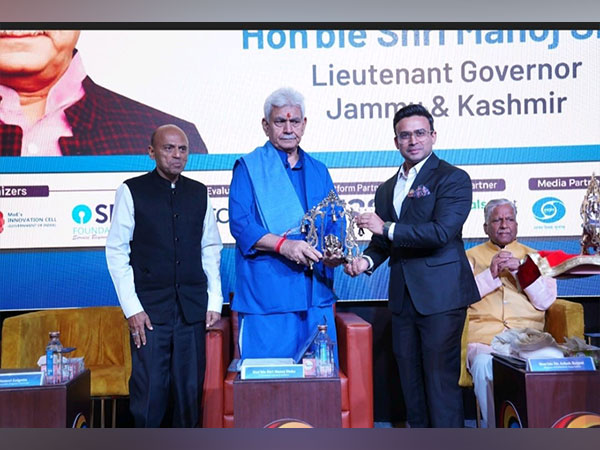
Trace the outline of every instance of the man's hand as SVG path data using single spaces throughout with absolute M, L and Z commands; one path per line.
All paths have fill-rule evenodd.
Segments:
M 298 264 L 309 265 L 310 261 L 317 263 L 323 256 L 319 251 L 314 248 L 305 241 L 301 240 L 294 240 L 286 239 L 280 247 L 280 254 L 281 254 L 288 259 L 297 263 Z
M 342 257 L 337 256 L 333 255 L 328 255 L 326 251 L 323 258 L 323 264 L 328 267 L 334 268 L 344 263 L 345 259 Z
M 207 329 L 211 327 L 221 318 L 221 314 L 217 312 L 213 311 L 207 311 L 206 316 L 206 327 Z
M 518 269 L 520 262 L 517 258 L 513 256 L 511 252 L 503 250 L 497 253 L 492 259 L 490 266 L 490 271 L 493 278 L 497 278 L 503 270 L 515 271 Z
M 362 257 L 358 258 L 352 259 L 352 262 L 348 263 L 344 266 L 344 272 L 352 277 L 356 277 L 367 270 L 369 266 L 368 260 Z
M 146 345 L 146 338 L 145 329 L 153 330 L 151 322 L 148 315 L 143 311 L 127 318 L 132 338 L 137 348 L 141 348 L 141 345 Z
M 373 213 L 363 213 L 358 216 L 356 220 L 357 226 L 360 228 L 365 228 L 372 232 L 373 234 L 378 235 L 382 235 L 384 222 L 377 214 Z

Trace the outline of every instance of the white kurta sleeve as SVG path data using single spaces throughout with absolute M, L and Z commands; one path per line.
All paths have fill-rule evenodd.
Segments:
M 106 258 L 109 272 L 113 282 L 123 313 L 128 318 L 144 310 L 135 290 L 133 270 L 130 264 L 130 243 L 132 239 L 135 226 L 133 198 L 127 185 L 123 184 L 116 190 L 115 202 L 112 217 L 111 226 L 106 243 Z
M 203 227 L 203 235 L 201 243 L 202 247 L 202 266 L 207 278 L 208 302 L 207 310 L 220 313 L 222 308 L 223 300 L 221 285 L 220 268 L 222 244 L 210 199 L 207 193 L 207 207 Z

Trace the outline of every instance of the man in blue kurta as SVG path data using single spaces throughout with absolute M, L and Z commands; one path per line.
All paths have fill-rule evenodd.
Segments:
M 333 289 L 333 267 L 342 262 L 325 256 L 306 242 L 300 230 L 300 223 L 304 214 L 323 200 L 334 187 L 326 167 L 298 147 L 306 126 L 303 96 L 291 88 L 282 88 L 272 93 L 265 102 L 262 127 L 269 140 L 265 145 L 237 160 L 234 167 L 229 199 L 230 230 L 236 241 L 236 288 L 232 309 L 239 313 L 240 321 L 239 344 L 242 358 L 275 357 L 293 357 L 319 324 L 327 321 L 329 338 L 336 339 L 333 305 L 336 299 Z

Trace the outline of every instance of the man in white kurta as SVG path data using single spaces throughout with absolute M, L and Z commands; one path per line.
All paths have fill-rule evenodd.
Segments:
M 554 301 L 557 293 L 556 282 L 553 278 L 539 276 L 527 285 L 517 282 L 517 272 L 521 260 L 529 253 L 536 251 L 516 241 L 518 225 L 516 219 L 516 206 L 507 199 L 496 199 L 487 203 L 484 211 L 485 217 L 484 230 L 490 240 L 468 250 L 467 255 L 473 269 L 481 300 L 468 307 L 468 332 L 467 365 L 473 377 L 475 395 L 480 405 L 483 426 L 495 427 L 495 419 L 493 397 L 491 343 L 494 336 L 508 329 L 529 328 L 543 330 L 545 313 Z

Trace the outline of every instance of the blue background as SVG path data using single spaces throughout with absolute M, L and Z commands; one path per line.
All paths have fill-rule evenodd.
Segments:
M 17 310 L 106 305 L 117 305 L 118 301 L 107 269 L 103 248 L 81 249 L 5 250 L 0 253 L 0 310 Z M 560 162 L 599 162 L 600 145 L 577 146 L 435 150 L 439 157 L 457 165 L 518 164 Z M 31 158 L 2 158 L 2 173 L 118 172 L 145 171 L 153 169 L 155 163 L 146 156 L 96 156 L 60 158 L 45 157 Z M 378 269 L 371 277 L 363 276 L 353 279 L 344 275 L 341 268 L 336 269 L 334 287 L 341 300 L 362 300 L 387 299 L 389 272 L 386 266 Z M 311 152 L 330 168 L 351 167 L 397 167 L 402 160 L 396 150 L 374 150 L 359 152 Z M 561 297 L 600 296 L 600 285 L 596 276 L 558 281 L 558 292 Z M 187 170 L 230 170 L 239 154 L 219 155 L 190 155 Z M 579 253 L 579 236 L 547 239 L 523 238 L 521 242 L 534 248 L 548 250 L 562 250 L 567 253 Z M 221 271 L 224 297 L 227 301 L 235 286 L 234 253 L 232 245 L 226 245 L 223 251 Z M 483 238 L 465 241 L 466 248 L 482 243 Z

